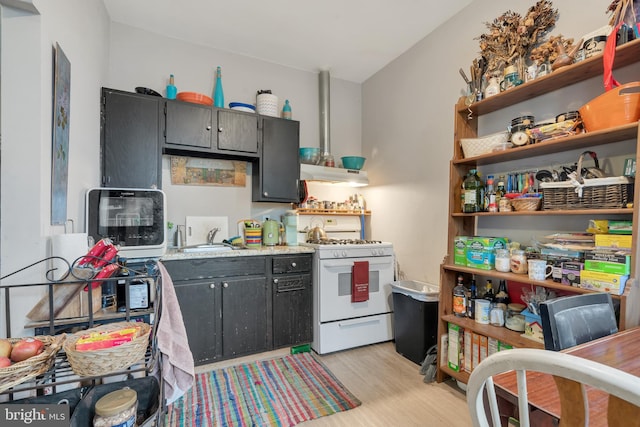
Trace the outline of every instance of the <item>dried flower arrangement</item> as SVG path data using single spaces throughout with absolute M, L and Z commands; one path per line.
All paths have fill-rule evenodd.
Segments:
M 557 36 L 550 36 L 549 39 L 531 50 L 530 57 L 531 61 L 539 65 L 548 61 L 552 64 L 554 63 L 560 54 L 558 47 L 558 43 L 562 43 L 564 47 L 564 51 L 570 51 L 573 47 L 574 39 L 572 38 L 565 39 L 561 34 Z
M 558 16 L 558 11 L 552 7 L 552 2 L 548 0 L 540 0 L 529 9 L 524 17 L 517 13 L 509 10 L 490 23 L 485 23 L 490 32 L 479 36 L 481 55 L 487 62 L 487 75 L 495 75 L 507 65 L 524 61 L 531 52 L 535 48 L 541 43 L 541 39 L 554 27 Z

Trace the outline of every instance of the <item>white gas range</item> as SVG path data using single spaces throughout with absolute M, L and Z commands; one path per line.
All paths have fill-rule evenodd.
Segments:
M 360 218 L 343 216 L 338 218 L 341 228 L 354 228 L 350 231 L 342 230 L 324 226 L 328 239 L 311 243 L 304 242 L 300 244 L 315 248 L 313 263 L 313 311 L 314 333 L 312 347 L 317 353 L 322 354 L 385 341 L 393 339 L 391 283 L 394 279 L 395 258 L 392 243 L 373 241 L 360 239 Z M 364 272 L 365 289 L 358 289 L 358 298 L 354 298 L 354 286 Z M 358 279 L 354 282 L 354 272 Z M 304 225 L 298 229 L 304 231 Z

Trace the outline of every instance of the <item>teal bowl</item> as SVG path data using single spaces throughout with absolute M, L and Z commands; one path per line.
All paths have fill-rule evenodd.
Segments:
M 301 163 L 316 165 L 320 159 L 320 148 L 316 147 L 299 147 L 299 156 Z
M 366 158 L 357 156 L 348 156 L 344 157 L 341 157 L 343 167 L 347 169 L 358 170 L 362 169 L 363 166 L 365 162 Z

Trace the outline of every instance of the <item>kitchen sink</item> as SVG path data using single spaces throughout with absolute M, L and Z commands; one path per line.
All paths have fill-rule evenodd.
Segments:
M 220 243 L 221 244 L 203 244 L 185 247 L 181 249 L 182 252 L 187 253 L 215 252 L 223 252 L 235 250 L 232 246 Z

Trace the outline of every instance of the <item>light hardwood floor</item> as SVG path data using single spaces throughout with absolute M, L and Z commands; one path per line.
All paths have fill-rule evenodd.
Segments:
M 406 427 L 419 426 L 442 427 L 470 426 L 471 422 L 467 409 L 465 395 L 453 382 L 437 383 L 424 383 L 419 371 L 419 366 L 397 353 L 393 341 L 318 356 L 345 387 L 361 400 L 362 405 L 354 409 L 300 424 L 306 427 Z M 216 363 L 196 368 L 197 373 L 250 361 L 264 359 L 288 354 L 289 348 Z

